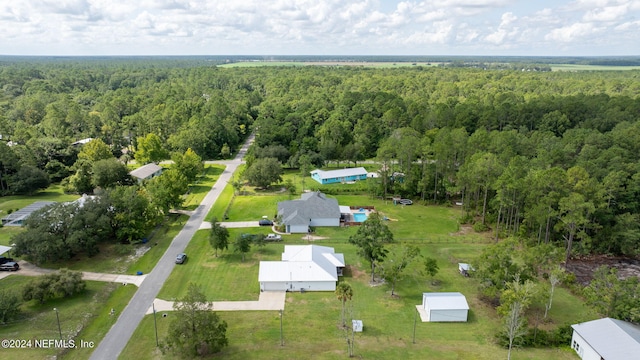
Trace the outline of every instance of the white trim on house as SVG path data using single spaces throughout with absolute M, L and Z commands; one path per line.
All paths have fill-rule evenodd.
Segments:
M 581 359 L 586 360 L 598 360 L 631 359 L 638 358 L 640 351 L 640 327 L 631 323 L 611 318 L 604 318 L 578 324 L 572 325 L 573 331 L 571 346 Z
M 315 245 L 286 245 L 282 254 L 282 261 L 260 261 L 258 280 L 260 284 L 261 291 L 335 291 L 336 283 L 345 265 L 343 254 L 334 253 L 334 248 Z

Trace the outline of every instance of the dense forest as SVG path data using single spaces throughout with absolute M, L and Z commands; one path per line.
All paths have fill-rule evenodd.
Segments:
M 294 168 L 332 164 L 342 166 L 373 159 L 382 176 L 373 192 L 378 196 L 401 196 L 432 203 L 463 202 L 466 222 L 474 223 L 477 230 L 492 229 L 496 237 L 518 235 L 536 242 L 554 242 L 567 249 L 567 255 L 593 253 L 636 255 L 640 248 L 640 160 L 640 71 L 575 72 L 523 71 L 460 67 L 421 67 L 376 68 L 335 66 L 221 68 L 202 59 L 190 62 L 177 59 L 101 60 L 83 61 L 76 59 L 44 62 L 14 61 L 0 63 L 0 133 L 7 146 L 0 146 L 0 194 L 29 193 L 48 181 L 63 181 L 66 190 L 80 192 L 78 177 L 94 170 L 78 159 L 81 147 L 73 143 L 84 138 L 99 139 L 124 163 L 134 158 L 151 136 L 167 155 L 191 150 L 204 159 L 226 158 L 252 130 L 257 134 L 253 157 L 277 158 L 286 167 Z

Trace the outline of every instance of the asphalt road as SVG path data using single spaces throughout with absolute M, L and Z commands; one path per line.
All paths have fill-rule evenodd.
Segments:
M 224 162 L 227 166 L 208 194 L 190 217 L 183 228 L 174 239 L 165 253 L 148 276 L 120 315 L 118 319 L 91 355 L 90 359 L 96 360 L 107 359 L 117 359 L 136 329 L 174 267 L 176 254 L 183 252 L 215 202 L 239 165 L 254 137 L 251 135 L 234 160 Z

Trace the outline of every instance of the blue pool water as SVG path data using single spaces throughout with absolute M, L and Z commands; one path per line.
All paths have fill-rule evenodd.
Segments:
M 362 212 L 363 213 L 353 213 L 354 221 L 357 222 L 363 222 L 368 219 L 366 218 L 368 217 L 366 213 Z

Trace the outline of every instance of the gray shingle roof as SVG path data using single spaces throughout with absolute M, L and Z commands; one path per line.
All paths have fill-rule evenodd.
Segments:
M 338 202 L 335 198 L 328 198 L 321 192 L 302 193 L 301 199 L 297 200 L 278 202 L 278 213 L 282 218 L 283 223 L 290 225 L 301 225 L 308 224 L 311 218 L 340 218 L 340 212 Z
M 609 318 L 604 318 L 583 323 L 572 325 L 572 327 L 603 359 L 632 359 L 637 357 L 640 352 L 640 327 L 636 325 L 620 320 Z

